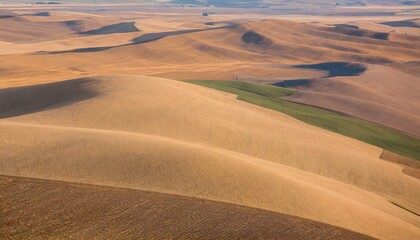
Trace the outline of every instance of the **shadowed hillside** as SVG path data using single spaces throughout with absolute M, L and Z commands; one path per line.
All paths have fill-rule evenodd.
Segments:
M 0 41 L 12 42 L 35 41 L 50 40 L 56 38 L 70 37 L 74 34 L 79 32 L 88 31 L 93 28 L 101 26 L 99 22 L 88 20 L 79 20 L 57 21 L 48 21 L 44 19 L 44 21 L 38 21 L 22 16 L 10 16 L 6 17 L 0 17 Z M 48 19 L 50 16 L 44 13 L 40 13 L 42 17 Z M 29 16 L 40 16 L 39 14 Z M 9 30 L 13 28 L 13 32 Z
M 98 29 L 88 31 L 80 33 L 83 34 L 95 35 L 106 34 L 124 33 L 129 32 L 139 32 L 140 30 L 135 27 L 135 22 L 122 22 L 124 23 L 119 23 L 107 26 L 102 27 Z

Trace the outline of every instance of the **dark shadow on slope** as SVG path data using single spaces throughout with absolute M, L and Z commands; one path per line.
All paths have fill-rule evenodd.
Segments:
M 416 22 L 412 22 L 420 19 L 412 19 L 414 20 L 400 21 L 396 21 L 382 22 L 381 24 L 393 27 L 405 27 L 416 28 L 420 28 L 420 24 L 419 26 Z
M 243 34 L 242 39 L 242 41 L 246 43 L 259 44 L 263 43 L 265 41 L 265 37 L 253 31 L 250 31 Z
M 206 31 L 210 30 L 214 30 L 224 28 L 227 26 L 223 26 L 221 27 L 212 28 L 198 29 L 179 30 L 177 31 L 165 32 L 155 33 L 145 34 L 139 37 L 132 39 L 133 44 L 140 44 L 158 40 L 163 38 L 166 37 L 184 34 L 198 32 Z
M 237 24 L 231 21 L 215 21 L 213 22 L 205 22 L 204 25 L 209 26 L 233 26 Z
M 137 32 L 141 31 L 135 26 L 135 22 L 121 22 L 123 23 L 119 23 L 102 27 L 98 29 L 93 30 L 84 32 L 82 32 L 79 34 L 96 35 L 113 34 L 118 33 Z
M 0 15 L 0 19 L 4 19 L 16 17 L 12 15 Z
M 82 48 L 71 50 L 64 51 L 50 52 L 38 52 L 34 54 L 54 54 L 71 53 L 86 53 L 97 52 L 106 50 L 122 46 L 130 45 L 128 44 L 125 45 L 114 46 L 104 47 L 96 47 L 86 48 Z
M 400 4 L 404 5 L 413 6 L 417 6 L 419 4 L 418 1 L 405 1 Z
M 86 23 L 85 22 L 84 20 L 71 20 L 67 21 L 61 22 L 63 24 L 68 28 L 73 31 L 76 32 L 82 32 Z
M 52 54 L 73 53 L 80 53 L 97 52 L 115 48 L 126 46 L 137 45 L 146 43 L 154 41 L 156 41 L 165 37 L 179 35 L 189 33 L 207 31 L 225 28 L 229 27 L 231 26 L 220 26 L 222 27 L 211 28 L 197 29 L 183 30 L 168 32 L 155 33 L 145 34 L 135 38 L 131 40 L 131 43 L 114 46 L 100 47 L 82 48 L 63 51 L 49 52 L 47 54 Z M 34 54 L 46 54 L 45 52 L 38 52 Z
M 359 27 L 354 25 L 348 24 L 337 24 L 333 25 L 336 27 L 347 28 L 356 29 L 360 29 Z
M 355 63 L 343 62 L 328 62 L 324 63 L 305 65 L 299 65 L 293 66 L 299 68 L 308 69 L 319 70 L 328 71 L 328 76 L 325 77 L 347 76 L 358 76 L 364 73 L 367 69 L 364 65 Z
M 5 118 L 28 114 L 49 109 L 61 107 L 77 102 L 89 99 L 99 94 L 91 87 L 94 80 L 90 79 L 77 79 L 75 80 L 71 80 L 59 82 L 38 85 L 4 89 L 0 89 L 0 119 Z
M 37 12 L 39 13 L 35 13 L 26 15 L 27 16 L 34 16 L 47 17 L 52 15 L 48 12 Z
M 374 39 L 381 40 L 388 40 L 389 38 L 389 33 L 377 32 L 366 30 L 357 29 L 346 27 L 333 27 L 335 28 L 330 28 L 330 31 L 333 32 L 342 34 L 355 37 L 361 37 Z
M 298 79 L 294 80 L 284 80 L 273 84 L 271 84 L 279 87 L 288 88 L 294 88 L 302 86 L 309 86 L 312 82 L 312 80 L 310 79 Z

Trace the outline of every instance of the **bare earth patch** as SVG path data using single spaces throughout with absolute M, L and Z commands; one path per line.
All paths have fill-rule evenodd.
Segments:
M 366 236 L 333 226 L 300 218 L 252 208 L 217 202 L 173 195 L 116 188 L 23 178 L 0 176 L 0 233 L 8 239 L 34 239 L 57 238 L 86 239 L 98 238 L 103 239 L 249 239 L 307 239 L 309 235 L 311 239 L 372 239 Z

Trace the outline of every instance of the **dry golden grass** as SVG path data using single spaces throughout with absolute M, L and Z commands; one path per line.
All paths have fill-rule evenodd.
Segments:
M 415 238 L 419 236 L 417 216 L 388 202 L 394 202 L 414 212 L 418 211 L 419 181 L 401 172 L 402 167 L 379 159 L 380 149 L 307 125 L 283 115 L 238 101 L 233 96 L 190 84 L 157 78 L 130 76 L 113 76 L 74 81 L 51 84 L 44 87 L 3 90 L 1 108 L 6 115 L 21 115 L 0 120 L 1 144 L 0 174 L 59 180 L 138 189 L 196 197 L 264 209 L 306 218 L 342 227 L 375 237 L 388 239 Z M 7 97 L 18 93 L 25 97 L 20 103 Z M 72 89 L 71 98 L 59 93 L 61 89 Z
M 2 43 L 5 49 L 0 59 L 3 63 L 2 70 L 7 73 L 0 76 L 0 88 L 62 80 L 95 74 L 124 74 L 128 73 L 184 79 L 235 79 L 239 80 L 273 82 L 289 79 L 303 79 L 322 76 L 319 72 L 292 68 L 295 64 L 336 61 L 351 61 L 373 63 L 417 61 L 420 57 L 418 40 L 403 35 L 391 34 L 392 41 L 380 40 L 367 37 L 356 37 L 345 29 L 338 30 L 334 28 L 305 23 L 297 23 L 286 21 L 269 20 L 265 21 L 245 23 L 234 27 L 169 36 L 159 40 L 141 44 L 115 47 L 129 43 L 133 33 L 123 34 L 121 39 L 111 36 L 92 36 L 71 40 L 59 40 L 31 45 L 26 44 L 17 46 L 10 43 Z M 114 46 L 110 49 L 99 51 L 95 48 L 82 50 L 84 52 L 69 52 L 50 54 L 28 54 L 32 51 L 46 50 L 59 52 L 73 49 Z M 262 41 L 258 43 L 245 43 L 242 37 L 251 32 L 261 35 Z M 366 31 L 367 36 L 373 33 Z M 38 77 L 32 78 L 35 73 Z M 29 53 L 23 55 L 17 53 Z
M 368 66 L 368 72 L 358 77 L 338 77 L 316 80 L 314 85 L 294 96 L 294 100 L 329 108 L 418 135 L 419 116 L 417 64 L 420 58 L 418 36 L 389 33 L 389 40 L 375 39 L 378 21 L 404 20 L 402 16 L 376 18 L 288 16 L 296 22 L 264 19 L 286 17 L 271 15 L 263 16 L 248 10 L 220 9 L 220 13 L 209 17 L 201 17 L 202 9 L 162 9 L 158 14 L 155 10 L 86 12 L 57 10 L 53 7 L 24 7 L 16 5 L 6 7 L 13 17 L 0 19 L 0 174 L 15 177 L 0 177 L 0 200 L 8 204 L 0 206 L 0 230 L 18 238 L 72 237 L 77 238 L 128 238 L 146 234 L 150 238 L 191 237 L 206 238 L 220 234 L 221 238 L 276 238 L 280 234 L 286 238 L 352 239 L 365 237 L 354 232 L 381 239 L 420 239 L 419 201 L 420 193 L 418 167 L 409 160 L 382 153 L 382 149 L 305 124 L 285 115 L 239 101 L 232 95 L 182 82 L 157 77 L 184 80 L 194 79 L 235 80 L 272 83 L 284 80 L 322 78 L 326 72 L 292 67 L 297 64 L 338 61 L 362 62 Z M 143 32 L 96 35 L 81 35 L 77 33 L 128 21 Z M 344 28 L 331 27 L 335 22 L 374 26 L 357 33 Z M 132 44 L 139 36 L 157 33 L 167 36 L 154 41 Z M 48 16 L 26 16 L 40 11 L 48 11 Z M 185 33 L 193 28 L 200 31 Z M 116 7 L 134 7 L 129 4 Z

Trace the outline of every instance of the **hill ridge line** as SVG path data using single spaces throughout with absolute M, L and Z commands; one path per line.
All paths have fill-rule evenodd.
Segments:
M 328 184 L 332 182 L 352 188 L 358 191 L 362 191 L 366 194 L 374 195 L 380 197 L 384 197 L 375 192 L 368 191 L 355 185 L 350 184 L 331 178 L 311 172 L 308 172 L 295 167 L 248 155 L 244 153 L 233 151 L 215 146 L 207 146 L 203 144 L 196 144 L 185 141 L 178 141 L 171 138 L 157 135 L 148 134 L 115 130 L 74 127 L 61 126 L 32 123 L 24 123 L 0 120 L 0 126 L 11 124 L 23 126 L 42 128 L 53 129 L 70 130 L 88 132 L 92 132 L 102 134 L 117 134 L 136 137 L 146 137 L 154 139 L 161 140 L 177 144 L 191 147 L 195 147 L 222 154 L 226 154 L 235 157 L 245 156 L 254 161 L 247 160 L 246 158 L 242 158 L 242 160 L 252 164 L 258 164 L 262 168 L 269 171 L 275 171 L 276 173 L 292 179 L 303 184 L 308 185 L 321 190 L 344 196 L 346 196 L 344 193 L 327 188 Z M 318 182 L 318 185 L 306 180 L 302 180 L 301 176 L 309 176 L 311 178 L 317 178 Z M 148 189 L 144 189 L 125 187 L 121 188 L 125 188 L 149 191 Z M 114 187 L 111 185 L 92 184 L 93 185 Z M 167 191 L 162 193 L 174 194 L 173 192 Z M 74 181 L 57 180 L 57 181 L 72 182 Z M 364 204 L 356 199 L 351 200 Z M 399 165 L 394 163 L 387 162 L 388 164 Z M 208 200 L 219 201 L 214 199 L 213 199 Z M 369 204 L 365 206 L 372 207 Z M 90 184 L 92 183 L 82 183 L 85 184 Z M 6 175 L 1 173 L 0 173 L 0 175 Z M 75 181 L 73 183 L 80 183 Z

